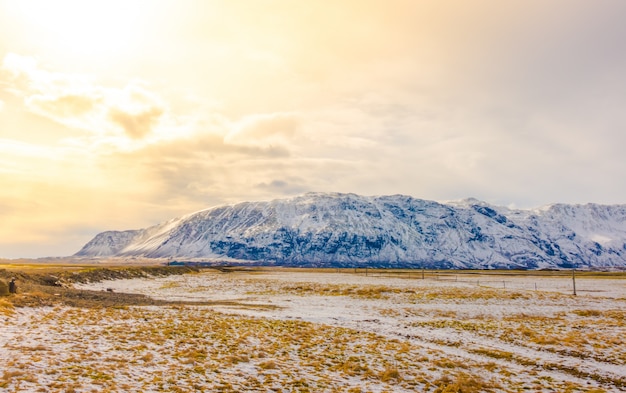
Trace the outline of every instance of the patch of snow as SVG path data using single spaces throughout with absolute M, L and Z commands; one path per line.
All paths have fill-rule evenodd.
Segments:
M 516 336 L 506 339 L 502 336 L 510 326 L 505 324 L 519 318 L 521 323 L 546 320 L 546 333 L 554 328 L 550 321 L 557 318 L 564 331 L 579 334 L 601 333 L 619 338 L 626 334 L 623 324 L 610 323 L 594 326 L 585 313 L 597 315 L 599 322 L 613 313 L 623 313 L 626 309 L 626 280 L 617 278 L 576 278 L 578 296 L 571 296 L 572 283 L 569 277 L 524 276 L 485 274 L 460 274 L 440 273 L 421 280 L 420 272 L 403 278 L 372 274 L 279 271 L 241 272 L 221 273 L 214 271 L 190 275 L 122 280 L 76 285 L 79 289 L 102 290 L 113 288 L 116 292 L 139 293 L 166 300 L 203 301 L 236 301 L 240 304 L 217 304 L 213 306 L 188 306 L 184 309 L 145 307 L 145 318 L 159 318 L 170 323 L 173 334 L 190 317 L 196 318 L 210 308 L 226 315 L 284 321 L 292 320 L 350 329 L 408 343 L 423 355 L 432 359 L 429 367 L 436 370 L 436 359 L 455 359 L 461 364 L 492 364 L 479 372 L 484 380 L 496 380 L 506 374 L 507 381 L 542 392 L 554 391 L 555 383 L 571 384 L 588 388 L 599 387 L 609 392 L 619 392 L 622 388 L 603 381 L 626 381 L 626 372 L 619 348 L 587 348 L 584 357 L 568 349 L 564 344 L 540 345 Z M 116 356 L 115 345 L 111 344 L 109 333 L 129 331 L 148 321 L 136 316 L 118 319 L 106 316 L 98 326 L 81 326 L 65 320 L 63 330 L 55 325 L 54 315 L 59 313 L 80 314 L 80 310 L 21 309 L 1 324 L 0 347 L 7 353 L 25 347 L 45 346 L 51 337 L 60 342 L 66 337 L 66 343 L 51 348 L 61 357 L 77 342 L 89 353 L 99 353 L 109 358 Z M 137 381 L 172 371 L 161 364 L 175 364 L 176 360 L 165 356 L 171 349 L 158 347 L 147 341 L 134 344 L 143 345 L 158 359 L 150 366 L 136 365 L 131 375 L 118 378 L 132 390 L 142 390 Z M 250 363 L 240 363 L 220 374 L 227 381 L 236 382 L 246 378 L 262 378 L 258 368 Z M 389 391 L 390 385 L 354 376 L 343 380 L 347 385 L 373 391 Z M 485 356 L 489 352 L 511 354 L 521 361 Z M 215 388 L 209 381 L 198 380 L 196 384 L 204 389 Z M 526 384 L 531 381 L 546 381 L 544 388 Z M 364 289 L 364 295 L 340 291 Z M 484 325 L 494 330 L 482 330 L 470 327 Z M 457 324 L 468 324 L 469 328 L 453 328 Z M 306 370 L 291 369 L 291 373 L 306 373 Z M 411 391 L 397 386 L 393 391 Z M 398 354 L 390 353 L 385 355 L 392 359 Z M 254 337 L 248 345 L 255 347 Z M 505 387 L 497 391 L 510 391 Z

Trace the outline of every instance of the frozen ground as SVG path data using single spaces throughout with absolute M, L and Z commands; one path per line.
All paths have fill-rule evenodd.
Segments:
M 190 301 L 233 301 L 227 306 L 134 307 L 115 309 L 21 309 L 0 318 L 0 348 L 5 355 L 0 360 L 0 391 L 215 391 L 406 392 L 410 391 L 455 392 L 462 386 L 465 392 L 551 392 L 556 391 L 613 392 L 626 391 L 626 279 L 576 278 L 578 296 L 574 296 L 570 277 L 471 275 L 439 274 L 422 279 L 419 272 L 404 278 L 360 274 L 280 271 L 222 273 L 214 271 L 191 275 L 103 282 L 79 286 L 86 289 L 147 294 L 155 298 Z

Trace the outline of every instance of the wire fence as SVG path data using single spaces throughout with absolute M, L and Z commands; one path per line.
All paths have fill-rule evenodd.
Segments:
M 398 278 L 414 280 L 423 280 L 439 282 L 443 285 L 452 285 L 481 287 L 508 290 L 538 291 L 553 292 L 575 295 L 590 295 L 614 297 L 626 297 L 626 275 L 622 272 L 611 273 L 605 272 L 548 271 L 516 271 L 512 272 L 504 271 L 493 272 L 489 271 L 449 271 L 418 269 L 381 269 L 359 268 L 357 269 L 350 269 L 352 273 L 372 277 Z M 610 280 L 612 285 L 607 286 Z

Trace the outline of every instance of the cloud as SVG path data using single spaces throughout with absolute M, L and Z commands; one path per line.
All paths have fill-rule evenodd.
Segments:
M 43 256 L 35 254 L 43 250 L 50 255 L 67 255 L 74 252 L 72 248 L 89 240 L 88 234 L 72 234 L 72 228 L 90 223 L 99 223 L 105 227 L 112 224 L 112 228 L 133 225 L 132 221 L 142 219 L 136 205 L 134 209 L 121 208 L 121 204 L 141 204 L 150 189 L 150 184 L 135 185 L 133 168 L 127 168 L 125 176 L 119 176 L 98 163 L 98 158 L 83 150 L 49 145 L 36 145 L 0 139 L 0 182 L 3 186 L 0 191 L 0 209 L 2 213 L 2 222 L 0 226 L 0 248 L 9 256 Z M 11 247 L 22 249 L 23 255 L 10 254 Z
M 226 143 L 220 134 L 198 131 L 183 138 L 156 141 L 140 148 L 103 157 L 107 167 L 115 169 L 122 177 L 126 167 L 132 167 L 140 171 L 138 175 L 142 182 L 147 182 L 154 185 L 154 193 L 151 198 L 157 203 L 173 206 L 186 206 L 187 210 L 204 208 L 211 199 L 222 202 L 236 200 L 249 192 L 257 182 L 280 175 L 284 171 L 273 166 L 291 162 L 290 152 L 281 146 L 254 146 Z
M 98 103 L 99 99 L 83 95 L 69 94 L 56 96 L 32 95 L 26 99 L 27 107 L 40 113 L 47 114 L 57 117 L 61 119 L 82 117 L 93 111 Z
M 291 182 L 284 180 L 273 180 L 269 183 L 263 182 L 255 185 L 255 187 L 271 195 L 295 195 L 303 193 L 309 190 L 307 186 L 303 184 L 302 179 L 295 179 Z
M 82 75 L 58 73 L 40 69 L 34 59 L 10 53 L 4 57 L 1 77 L 14 94 L 23 97 L 25 105 L 32 112 L 68 127 L 87 131 L 94 137 L 124 136 L 135 140 L 144 138 L 153 133 L 166 111 L 159 97 L 146 89 L 143 83 L 134 81 L 121 88 L 110 87 L 100 85 L 90 78 Z
M 155 94 L 150 92 L 140 85 L 128 85 L 123 90 L 115 92 L 111 99 L 111 105 L 108 110 L 110 120 L 124 131 L 125 135 L 133 139 L 142 139 L 151 133 L 165 112 L 160 99 Z
M 148 135 L 163 113 L 163 109 L 157 107 L 153 107 L 138 113 L 131 113 L 115 108 L 111 108 L 109 112 L 112 121 L 122 127 L 126 135 L 134 139 L 140 139 Z
M 21 56 L 14 53 L 7 53 L 3 59 L 2 66 L 2 70 L 10 75 L 14 80 L 23 76 L 25 76 L 27 80 L 29 74 L 33 74 L 37 72 L 37 63 L 35 59 L 31 57 Z
M 240 145 L 265 146 L 275 144 L 286 144 L 296 133 L 298 129 L 300 121 L 297 115 L 292 113 L 273 113 L 269 114 L 251 115 L 245 117 L 233 126 L 231 130 L 224 138 L 225 143 Z

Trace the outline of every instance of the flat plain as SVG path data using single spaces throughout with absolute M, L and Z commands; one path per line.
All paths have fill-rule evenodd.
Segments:
M 0 391 L 117 392 L 201 391 L 300 392 L 614 392 L 626 391 L 626 274 L 576 272 L 576 296 L 571 272 L 483 272 L 299 269 L 252 269 L 208 269 L 188 274 L 76 283 L 73 289 L 103 296 L 125 293 L 143 295 L 164 303 L 72 306 L 59 301 L 18 307 L 0 297 Z M 24 293 L 16 296 L 38 296 Z

